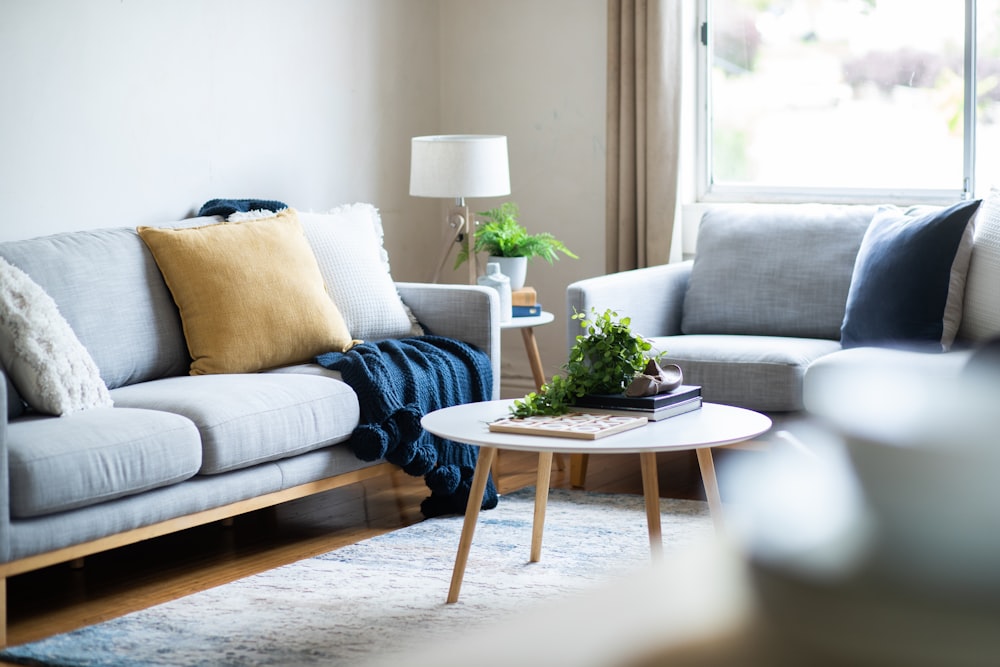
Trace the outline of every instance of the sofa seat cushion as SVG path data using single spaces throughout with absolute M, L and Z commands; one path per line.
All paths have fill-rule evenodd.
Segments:
M 28 416 L 8 424 L 7 443 L 10 471 L 10 511 L 13 518 L 34 517 L 87 506 L 180 482 L 194 476 L 201 466 L 201 444 L 198 430 L 191 421 L 179 415 L 162 412 L 122 408 L 97 408 L 62 417 Z
M 663 363 L 675 363 L 682 368 L 686 384 L 702 385 L 703 400 L 712 402 L 771 412 L 797 411 L 802 409 L 803 376 L 810 364 L 821 357 L 841 349 L 837 341 L 807 338 L 729 335 L 679 335 L 675 336 L 649 338 L 655 350 L 667 350 Z
M 239 469 L 317 449 L 346 440 L 359 423 L 358 397 L 347 384 L 327 377 L 290 373 L 259 373 L 188 376 L 168 378 L 119 388 L 111 392 L 117 406 L 139 407 L 180 414 L 193 421 L 200 432 L 203 446 L 201 474 L 213 474 Z
M 879 347 L 856 347 L 839 351 L 823 357 L 810 366 L 804 379 L 803 396 L 804 410 L 818 414 L 832 404 L 831 394 L 848 390 L 852 383 L 856 384 L 859 378 L 869 377 L 875 380 L 907 374 L 911 377 L 920 379 L 929 377 L 941 382 L 941 386 L 948 386 L 949 382 L 958 381 L 974 354 L 974 349 L 953 350 L 943 354 Z M 886 405 L 873 405 L 874 410 L 881 412 L 886 410 Z
M 306 364 L 296 364 L 267 370 L 261 372 L 268 373 L 301 374 L 325 377 L 340 381 L 342 380 L 342 375 L 340 371 L 326 368 L 316 363 L 308 363 Z

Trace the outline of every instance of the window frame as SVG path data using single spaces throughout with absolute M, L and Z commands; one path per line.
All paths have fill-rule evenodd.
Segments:
M 712 32 L 710 28 L 712 0 L 697 0 L 696 77 L 696 201 L 706 203 L 756 202 L 781 203 L 802 203 L 811 202 L 834 203 L 941 204 L 973 198 L 975 191 L 976 71 L 976 0 L 965 0 L 964 25 L 965 29 L 963 91 L 963 172 L 960 185 L 953 189 L 937 189 L 786 187 L 722 184 L 715 184 L 712 179 L 711 92 L 711 77 Z

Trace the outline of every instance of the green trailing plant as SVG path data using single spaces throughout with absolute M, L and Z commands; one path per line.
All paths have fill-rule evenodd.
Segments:
M 522 399 L 515 400 L 510 413 L 517 418 L 537 415 L 557 415 L 571 411 L 576 399 L 587 394 L 623 392 L 635 375 L 643 370 L 650 356 L 651 344 L 631 331 L 631 319 L 626 317 L 620 319 L 617 313 L 609 309 L 600 314 L 592 307 L 590 320 L 585 313 L 574 312 L 571 319 L 578 320 L 585 333 L 578 335 L 563 368 L 565 375 L 556 375 L 537 392 L 531 392 Z M 663 352 L 652 357 L 659 359 Z
M 473 248 L 476 253 L 484 252 L 490 255 L 500 257 L 541 257 L 551 264 L 559 258 L 559 252 L 573 259 L 579 258 L 549 232 L 530 234 L 518 221 L 519 208 L 515 202 L 505 202 L 501 206 L 476 214 L 487 219 L 476 227 L 473 238 Z M 456 258 L 455 269 L 468 260 L 468 250 L 463 246 Z

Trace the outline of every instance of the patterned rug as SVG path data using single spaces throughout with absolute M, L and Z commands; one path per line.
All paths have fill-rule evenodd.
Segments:
M 115 667 L 140 665 L 182 667 L 358 665 L 376 657 L 383 658 L 425 642 L 446 642 L 457 634 L 494 623 L 534 603 L 569 595 L 648 565 L 650 557 L 643 502 L 641 496 L 597 494 L 580 491 L 552 490 L 548 504 L 541 562 L 528 563 L 534 490 L 530 488 L 502 496 L 497 508 L 480 514 L 458 604 L 445 604 L 463 518 L 439 517 L 375 538 L 93 626 L 1 651 L 0 659 L 29 665 Z M 712 534 L 712 524 L 705 502 L 663 499 L 660 504 L 666 554 Z

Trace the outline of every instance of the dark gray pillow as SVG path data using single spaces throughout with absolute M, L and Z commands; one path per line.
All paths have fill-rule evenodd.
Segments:
M 741 204 L 710 209 L 701 219 L 694 262 L 684 303 L 681 328 L 684 334 L 728 334 L 789 336 L 838 340 L 855 259 L 868 224 L 877 209 L 873 206 L 814 204 L 759 205 Z
M 844 348 L 869 345 L 896 346 L 930 345 L 938 351 L 949 349 L 959 328 L 967 273 L 973 244 L 973 227 L 970 223 L 980 204 L 980 200 L 961 202 L 945 209 L 907 211 L 888 206 L 877 213 L 864 237 L 852 278 L 840 342 Z

